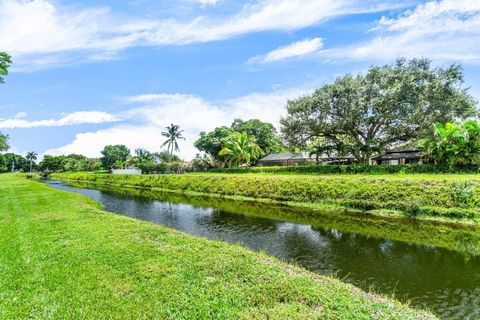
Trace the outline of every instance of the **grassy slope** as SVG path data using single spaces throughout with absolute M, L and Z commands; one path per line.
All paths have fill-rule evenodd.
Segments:
M 150 318 L 163 319 L 224 319 L 255 318 L 302 319 L 311 318 L 334 319 L 395 319 L 434 318 L 407 308 L 393 301 L 362 292 L 337 280 L 320 276 L 237 246 L 196 238 L 152 224 L 104 212 L 93 202 L 81 195 L 54 190 L 44 185 L 9 175 L 0 175 L 0 318 L 65 319 L 121 318 L 130 319 Z
M 480 207 L 480 176 L 476 175 L 385 175 L 381 176 L 349 175 L 318 175 L 238 174 L 213 174 L 161 175 L 128 176 L 116 175 L 100 175 L 80 173 L 53 175 L 58 178 L 106 183 L 130 186 L 155 188 L 167 190 L 213 194 L 225 196 L 236 196 L 266 199 L 311 204 L 318 206 L 339 206 L 351 209 L 357 209 L 374 212 L 379 210 L 383 213 L 392 211 L 410 216 L 417 215 L 428 217 L 480 220 L 480 213 L 477 208 Z M 458 187 L 462 188 L 465 182 L 473 184 L 475 189 L 469 202 L 465 203 L 458 202 L 454 190 Z
M 343 214 L 342 210 L 335 208 L 331 210 L 310 210 L 306 207 L 287 205 L 270 201 L 266 204 L 256 200 L 244 201 L 234 200 L 217 196 L 196 196 L 175 192 L 159 192 L 153 189 L 143 188 L 133 188 L 78 182 L 73 182 L 72 185 L 85 188 L 94 187 L 95 189 L 113 192 L 118 195 L 133 196 L 175 203 L 186 203 L 195 206 L 217 208 L 234 214 L 261 217 L 271 219 L 276 219 L 310 225 L 315 228 L 334 228 L 343 232 L 354 233 L 406 242 L 439 247 L 461 252 L 469 256 L 480 256 L 480 224 L 462 224 L 433 221 L 424 221 L 420 223 L 414 219 L 374 215 L 359 213 L 348 210 L 348 214 Z

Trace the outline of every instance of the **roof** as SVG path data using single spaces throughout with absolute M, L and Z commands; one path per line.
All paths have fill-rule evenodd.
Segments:
M 305 160 L 314 159 L 314 156 L 310 157 L 308 152 L 295 152 L 297 153 L 289 152 L 285 152 L 283 153 L 277 153 L 271 154 L 259 160 L 260 161 L 277 161 L 298 160 Z
M 406 150 L 395 150 L 389 151 L 383 154 L 373 157 L 373 159 L 381 160 L 396 159 L 404 158 L 407 159 L 416 159 L 421 157 L 421 151 L 416 149 L 410 149 Z

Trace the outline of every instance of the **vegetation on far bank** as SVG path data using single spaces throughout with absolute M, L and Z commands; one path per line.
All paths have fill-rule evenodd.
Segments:
M 101 318 L 131 319 L 135 318 L 242 319 L 310 319 L 434 319 L 431 315 L 412 310 L 392 300 L 365 293 L 358 289 L 334 279 L 317 275 L 300 268 L 282 263 L 275 259 L 234 245 L 193 237 L 167 228 L 102 211 L 96 203 L 79 194 L 59 191 L 42 184 L 12 175 L 1 175 L 0 180 L 0 193 L 3 199 L 0 203 L 0 293 L 0 318 L 46 318 L 55 319 L 78 318 L 86 319 Z
M 279 220 L 311 225 L 315 229 L 332 228 L 341 232 L 360 234 L 368 236 L 448 249 L 459 252 L 468 256 L 480 256 L 480 224 L 440 223 L 426 220 L 421 222 L 407 218 L 401 219 L 377 215 L 367 215 L 358 211 L 348 210 L 349 214 L 345 214 L 336 207 L 329 210 L 316 210 L 312 208 L 286 205 L 282 203 L 269 201 L 265 203 L 261 201 L 250 200 L 240 201 L 217 196 L 210 196 L 192 195 L 175 192 L 160 192 L 154 189 L 119 187 L 118 185 L 94 184 L 87 182 L 70 182 L 71 187 L 92 188 L 103 191 L 112 192 L 122 197 L 139 197 L 143 199 L 153 199 L 165 202 L 187 204 L 195 206 L 217 209 L 238 215 L 260 217 L 272 220 Z
M 310 165 L 288 166 L 243 167 L 227 168 L 220 168 L 210 169 L 209 172 L 214 173 L 236 173 L 240 174 L 245 173 L 286 174 L 316 174 L 327 175 L 331 174 L 366 175 L 384 175 L 407 174 L 475 174 L 480 173 L 480 166 L 474 165 L 466 165 L 462 166 L 446 165 L 420 164 L 396 165 L 364 165 L 352 164 L 350 165 Z
M 313 205 L 317 207 L 340 207 L 368 212 L 396 213 L 411 217 L 416 216 L 447 219 L 465 219 L 476 221 L 480 218 L 480 179 L 472 179 L 458 178 L 454 179 L 420 177 L 414 179 L 399 175 L 389 178 L 382 176 L 356 176 L 334 175 L 330 176 L 300 175 L 210 174 L 164 175 L 118 175 L 74 173 L 70 174 L 56 174 L 51 177 L 56 179 L 71 180 L 147 188 L 154 188 L 179 192 L 199 193 L 233 197 L 243 197 Z

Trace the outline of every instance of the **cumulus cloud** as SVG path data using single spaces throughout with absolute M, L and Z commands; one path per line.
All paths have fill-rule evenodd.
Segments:
M 235 118 L 247 119 L 256 118 L 278 125 L 279 118 L 285 113 L 285 106 L 288 99 L 292 99 L 307 93 L 309 89 L 290 89 L 292 90 L 277 91 L 269 93 L 255 93 L 218 103 L 210 102 L 200 97 L 182 94 L 149 94 L 127 97 L 123 101 L 132 104 L 132 108 L 117 116 L 135 123 L 115 125 L 111 128 L 77 134 L 72 142 L 63 146 L 45 151 L 45 154 L 63 154 L 78 153 L 97 158 L 104 146 L 110 144 L 126 144 L 132 151 L 136 148 L 143 147 L 153 151 L 158 151 L 164 139 L 161 134 L 167 125 L 174 123 L 180 125 L 184 132 L 187 141 L 180 141 L 181 156 L 187 159 L 193 158 L 198 151 L 194 148 L 193 144 L 201 131 L 209 131 L 218 126 L 230 125 Z
M 299 57 L 311 54 L 316 52 L 323 47 L 323 43 L 322 39 L 317 37 L 317 38 L 310 39 L 310 38 L 295 42 L 290 44 L 286 46 L 281 47 L 270 52 L 264 55 L 259 55 L 249 59 L 249 64 L 256 63 L 267 63 L 280 61 L 285 60 L 291 58 Z
M 118 118 L 105 112 L 95 111 L 78 111 L 66 115 L 58 119 L 30 120 L 23 119 L 28 115 L 23 112 L 17 114 L 14 118 L 8 119 L 0 119 L 0 129 L 30 128 L 41 127 L 54 127 L 74 125 L 85 124 L 98 124 L 117 121 L 119 120 Z
M 179 21 L 174 17 L 163 19 L 150 19 L 122 15 L 104 7 L 94 7 L 83 9 L 62 6 L 51 0 L 0 0 L 0 47 L 14 56 L 16 64 L 12 67 L 17 70 L 29 70 L 81 61 L 91 61 L 115 59 L 119 51 L 134 46 L 184 45 L 194 43 L 222 40 L 247 33 L 272 30 L 285 31 L 301 29 L 341 15 L 345 15 L 384 10 L 398 6 L 395 1 L 383 0 L 366 1 L 354 0 L 264 0 L 246 4 L 238 13 L 227 16 L 198 16 L 186 21 Z M 213 4 L 215 0 L 198 0 L 202 2 Z
M 345 47 L 324 50 L 320 56 L 335 59 L 343 58 L 362 59 L 391 59 L 398 56 L 411 57 L 425 56 L 435 60 L 452 61 L 459 61 L 467 63 L 480 63 L 480 57 L 480 5 L 480 1 L 472 0 L 442 0 L 440 1 L 432 1 L 416 6 L 413 10 L 409 10 L 396 17 L 382 17 L 376 26 L 372 31 L 375 35 L 372 40 L 362 43 Z

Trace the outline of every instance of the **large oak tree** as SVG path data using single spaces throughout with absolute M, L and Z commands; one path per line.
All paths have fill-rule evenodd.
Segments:
M 425 137 L 435 123 L 444 123 L 466 118 L 476 115 L 475 101 L 464 87 L 464 75 L 460 65 L 452 65 L 447 68 L 434 68 L 428 59 L 414 59 L 409 61 L 399 58 L 393 65 L 371 66 L 365 74 L 342 76 L 332 83 L 322 87 L 310 95 L 304 96 L 287 104 L 288 115 L 281 119 L 283 136 L 291 147 L 304 147 L 314 139 L 321 138 L 329 144 L 339 144 L 361 163 L 368 163 L 373 154 Z

